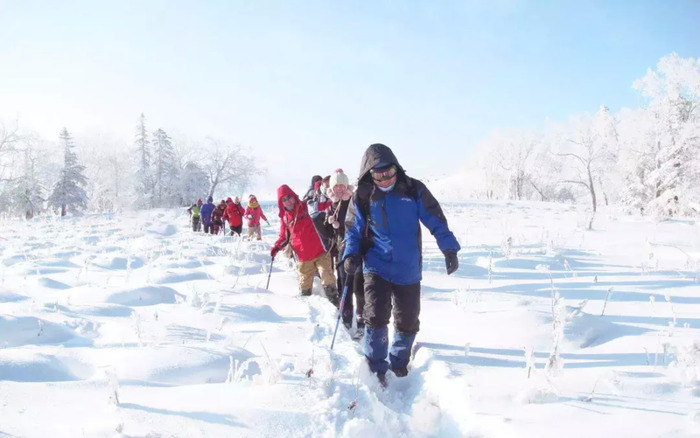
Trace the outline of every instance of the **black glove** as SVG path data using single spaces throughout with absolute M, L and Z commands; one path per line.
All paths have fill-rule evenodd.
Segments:
M 445 251 L 444 253 L 446 265 L 447 274 L 449 275 L 455 272 L 458 268 L 459 264 L 458 260 L 457 253 L 453 251 Z
M 344 267 L 346 274 L 351 276 L 355 274 L 362 262 L 361 257 L 357 254 L 353 254 L 349 256 L 344 260 Z

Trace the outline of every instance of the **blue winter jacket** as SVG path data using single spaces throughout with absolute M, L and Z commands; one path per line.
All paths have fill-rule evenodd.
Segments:
M 215 205 L 212 203 L 207 203 L 201 206 L 200 213 L 203 223 L 203 224 L 208 226 L 212 224 L 212 213 L 215 209 Z
M 372 145 L 386 148 L 367 152 L 375 152 L 369 159 L 365 158 L 358 188 L 353 199 L 355 209 L 354 224 L 346 230 L 345 238 L 346 246 L 343 259 L 351 255 L 363 253 L 364 273 L 375 274 L 392 283 L 403 285 L 418 283 L 422 278 L 421 222 L 435 237 L 441 251 L 459 251 L 461 247 L 450 230 L 438 202 L 423 183 L 417 180 L 407 177 L 389 149 L 383 145 Z M 385 192 L 375 188 L 372 182 L 365 178 L 367 171 L 380 162 L 397 164 L 399 171 L 399 178 L 393 190 Z M 370 210 L 368 219 L 363 212 L 363 207 Z

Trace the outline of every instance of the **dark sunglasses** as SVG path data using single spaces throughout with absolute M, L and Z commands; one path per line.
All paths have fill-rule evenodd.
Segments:
M 292 195 L 286 195 L 281 198 L 282 200 L 282 202 L 286 202 L 294 198 L 293 197 Z
M 374 181 L 379 182 L 387 181 L 391 179 L 396 176 L 397 170 L 395 165 L 390 166 L 390 167 L 382 169 L 371 169 L 370 172 L 371 176 Z

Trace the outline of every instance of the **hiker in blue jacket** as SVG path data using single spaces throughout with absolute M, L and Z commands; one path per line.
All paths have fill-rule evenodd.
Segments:
M 351 276 L 364 262 L 365 300 L 364 319 L 366 323 L 364 343 L 365 356 L 372 372 L 376 373 L 381 383 L 386 384 L 386 373 L 390 368 L 398 378 L 407 375 L 411 349 L 419 328 L 420 298 L 420 283 L 422 276 L 421 223 L 432 233 L 445 257 L 448 276 L 458 269 L 457 253 L 461 248 L 448 226 L 447 221 L 438 202 L 423 183 L 407 176 L 390 148 L 382 144 L 373 144 L 366 151 L 362 160 L 357 189 L 353 197 L 355 213 L 353 226 L 347 229 L 345 237 L 346 246 L 343 258 L 345 271 Z M 395 335 L 389 352 L 388 325 L 393 309 Z
M 200 213 L 202 222 L 204 227 L 204 233 L 206 234 L 210 233 L 213 234 L 212 213 L 216 207 L 213 203 L 213 199 L 210 195 L 207 200 L 207 203 L 203 205 L 200 209 Z

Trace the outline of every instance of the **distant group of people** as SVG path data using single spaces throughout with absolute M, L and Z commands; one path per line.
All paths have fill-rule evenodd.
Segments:
M 346 327 L 351 328 L 355 312 L 357 330 L 364 338 L 365 355 L 370 368 L 382 384 L 386 385 L 386 374 L 389 369 L 398 377 L 407 376 L 411 350 L 419 326 L 420 300 L 420 282 L 422 277 L 421 222 L 432 233 L 445 257 L 447 274 L 457 271 L 460 245 L 448 227 L 446 219 L 438 202 L 423 183 L 407 176 L 390 148 L 382 144 L 372 144 L 363 156 L 356 190 L 341 169 L 326 177 L 314 176 L 308 190 L 301 199 L 288 185 L 279 186 L 277 193 L 281 232 L 270 253 L 273 259 L 289 245 L 297 261 L 301 296 L 311 296 L 314 276 L 318 273 L 326 296 L 336 306 L 340 305 L 339 290 L 347 290 L 341 316 Z M 388 325 L 393 313 L 395 332 L 393 341 L 389 350 Z M 357 303 L 353 313 L 353 295 Z
M 192 228 L 193 232 L 201 232 L 203 227 L 204 233 L 209 234 L 225 233 L 225 226 L 227 222 L 230 230 L 229 235 L 241 235 L 244 221 L 247 221 L 247 237 L 249 241 L 255 236 L 256 240 L 261 240 L 261 220 L 265 220 L 270 225 L 255 195 L 250 194 L 246 208 L 242 207 L 239 197 L 228 198 L 215 205 L 212 196 L 208 197 L 206 205 L 199 199 L 187 210 L 191 217 Z

